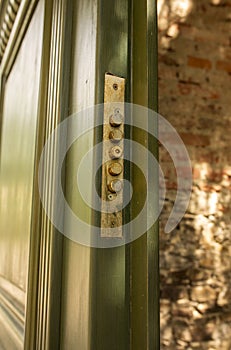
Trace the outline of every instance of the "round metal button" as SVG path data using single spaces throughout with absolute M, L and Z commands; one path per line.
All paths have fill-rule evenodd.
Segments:
M 116 112 L 115 114 L 114 112 L 114 114 L 110 116 L 110 120 L 109 121 L 111 125 L 111 126 L 115 127 L 119 127 L 123 122 L 123 118 L 122 114 Z
M 111 131 L 109 135 L 110 140 L 113 142 L 119 142 L 121 141 L 123 137 L 123 133 L 119 130 L 117 129 L 115 129 Z
M 115 176 L 116 176 L 120 175 L 123 169 L 122 165 L 120 163 L 116 162 L 114 163 L 112 163 L 109 167 L 108 172 L 109 170 L 110 175 Z
M 110 192 L 115 193 L 117 193 L 121 191 L 122 189 L 122 181 L 118 180 L 114 180 L 110 182 L 108 186 L 108 187 L 110 191 Z
M 121 157 L 123 152 L 121 148 L 122 147 L 116 146 L 115 146 L 110 149 L 110 153 L 109 153 L 111 158 L 113 159 L 117 159 Z

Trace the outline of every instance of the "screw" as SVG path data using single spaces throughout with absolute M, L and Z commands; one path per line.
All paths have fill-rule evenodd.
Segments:
M 108 194 L 108 198 L 111 202 L 114 198 L 115 197 L 111 194 Z

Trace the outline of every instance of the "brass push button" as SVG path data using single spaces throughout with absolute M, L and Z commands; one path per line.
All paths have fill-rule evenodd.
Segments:
M 114 114 L 110 116 L 109 123 L 110 121 L 111 126 L 115 127 L 119 127 L 123 122 L 123 118 L 122 114 L 121 114 L 119 109 L 115 109 Z
M 108 185 L 108 188 L 110 192 L 115 193 L 117 193 L 121 191 L 122 189 L 122 181 L 120 180 L 115 180 L 111 181 Z
M 109 137 L 111 141 L 117 143 L 115 142 L 120 142 L 123 138 L 123 134 L 119 129 L 115 129 L 111 131 L 109 135 Z
M 109 152 L 110 157 L 113 159 L 117 159 L 121 157 L 123 153 L 122 149 L 120 148 L 122 147 L 116 146 L 115 146 L 111 148 Z
M 117 176 L 121 174 L 123 169 L 122 165 L 120 163 L 116 162 L 117 163 L 113 163 L 110 165 L 108 170 L 110 175 L 115 176 Z

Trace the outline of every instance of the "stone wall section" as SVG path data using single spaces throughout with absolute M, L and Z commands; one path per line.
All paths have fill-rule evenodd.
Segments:
M 231 1 L 213 0 L 158 0 L 159 22 L 159 112 L 174 126 L 186 145 L 191 160 L 193 171 L 193 188 L 189 207 L 183 219 L 171 233 L 165 234 L 164 228 L 175 199 L 177 188 L 176 173 L 172 162 L 164 147 L 160 146 L 160 163 L 165 175 L 167 191 L 164 207 L 160 219 L 161 316 L 161 349 L 231 350 Z

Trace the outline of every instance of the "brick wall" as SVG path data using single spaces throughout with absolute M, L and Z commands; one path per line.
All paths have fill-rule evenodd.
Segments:
M 159 12 L 159 111 L 176 129 L 184 141 L 191 159 L 193 170 L 193 186 L 190 204 L 183 219 L 174 231 L 168 234 L 164 233 L 164 227 L 173 205 L 176 193 L 176 173 L 172 162 L 164 147 L 160 147 L 160 163 L 165 175 L 167 193 L 164 208 L 160 218 L 161 233 L 160 252 L 161 276 L 161 349 L 231 350 L 231 344 L 231 0 L 158 0 Z

